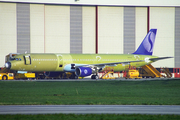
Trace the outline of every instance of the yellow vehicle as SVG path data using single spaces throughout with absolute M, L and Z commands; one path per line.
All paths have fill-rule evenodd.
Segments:
M 14 78 L 17 79 L 35 79 L 35 73 L 16 73 Z
M 129 79 L 127 78 L 132 79 L 134 79 L 132 78 L 139 79 L 143 77 L 139 77 L 139 71 L 137 70 L 129 70 L 127 74 L 126 79 Z
M 14 80 L 14 73 L 0 73 L 0 80 Z
M 0 73 L 0 80 L 8 80 L 21 79 L 35 79 L 35 73 L 15 73 L 17 74 L 11 73 Z

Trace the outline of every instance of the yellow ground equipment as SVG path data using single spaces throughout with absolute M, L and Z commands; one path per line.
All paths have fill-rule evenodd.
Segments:
M 125 75 L 125 78 L 128 79 L 139 79 L 143 77 L 139 77 L 140 73 L 139 75 L 139 70 L 136 70 L 136 67 L 134 66 L 129 65 L 128 70 Z
M 35 73 L 14 73 L 16 74 L 12 73 L 0 73 L 0 80 L 8 80 L 21 79 L 35 79 Z
M 171 78 L 172 76 L 172 75 L 168 68 L 162 68 L 160 69 L 162 73 L 163 72 L 167 75 L 162 77 L 164 77 Z
M 35 79 L 35 73 L 16 73 L 14 77 L 16 79 Z
M 14 73 L 0 73 L 0 80 L 13 80 L 14 78 Z
M 115 72 L 110 71 L 106 73 L 101 76 L 101 79 L 115 79 L 114 75 L 113 77 L 114 73 Z
M 4 67 L 5 68 L 2 68 L 0 69 L 0 73 L 10 73 L 10 70 Z
M 150 64 L 148 65 L 142 66 L 141 75 L 144 79 L 144 77 L 148 78 L 151 77 L 152 78 L 157 77 L 161 78 L 159 77 L 163 77 L 157 69 L 155 68 Z
M 128 71 L 125 78 L 128 79 L 134 79 L 132 78 L 139 79 L 143 77 L 139 77 L 139 71 L 134 69 L 130 70 L 128 70 Z
M 102 76 L 98 78 L 103 79 L 115 79 L 114 75 L 114 71 L 113 68 L 109 67 L 107 67 L 103 72 Z

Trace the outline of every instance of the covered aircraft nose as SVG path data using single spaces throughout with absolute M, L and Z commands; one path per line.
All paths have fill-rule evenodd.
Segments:
M 8 63 L 5 63 L 5 67 L 8 69 L 12 68 L 11 67 L 11 63 L 10 62 L 6 62 Z

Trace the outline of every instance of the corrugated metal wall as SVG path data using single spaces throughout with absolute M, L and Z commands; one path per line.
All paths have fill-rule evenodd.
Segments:
M 135 50 L 135 7 L 124 7 L 124 54 L 133 53 Z
M 17 6 L 16 11 L 17 9 L 16 13 L 17 11 L 16 15 L 17 13 L 17 51 L 18 53 L 22 53 L 26 52 L 30 53 L 30 4 L 23 4 L 17 3 L 16 6 Z
M 70 6 L 70 53 L 82 53 L 82 6 Z
M 174 57 L 175 61 L 175 67 L 178 67 L 179 69 L 180 65 L 180 8 L 178 7 L 176 7 L 175 10 L 175 49 L 174 47 L 175 51 Z

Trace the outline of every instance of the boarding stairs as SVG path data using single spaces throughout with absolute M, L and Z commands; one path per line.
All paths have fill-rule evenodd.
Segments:
M 161 72 L 163 72 L 167 75 L 165 76 L 163 77 L 171 78 L 172 76 L 172 75 L 168 68 L 161 68 Z
M 154 78 L 155 77 L 160 77 L 158 78 L 163 77 L 159 71 L 150 64 L 148 65 L 142 66 L 142 69 L 145 71 L 142 71 L 142 77 L 150 77 Z

